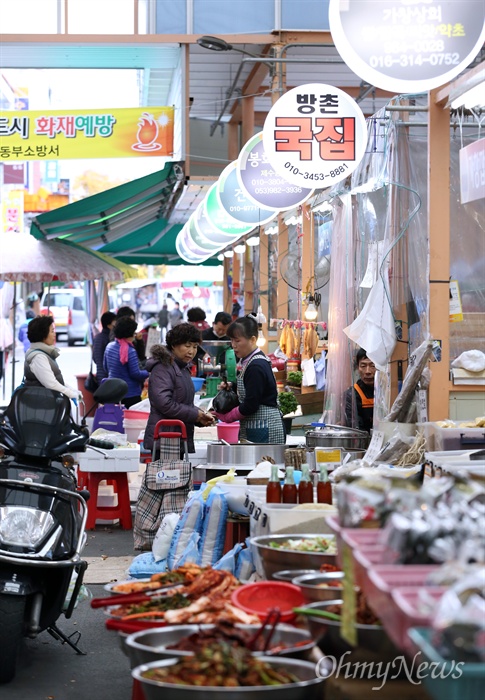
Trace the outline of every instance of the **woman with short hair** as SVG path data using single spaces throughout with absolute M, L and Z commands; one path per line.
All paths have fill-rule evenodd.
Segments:
M 213 417 L 195 406 L 194 401 L 195 391 L 191 376 L 190 369 L 201 339 L 199 331 L 190 323 L 182 323 L 171 329 L 166 335 L 166 347 L 159 344 L 152 346 L 151 351 L 152 356 L 147 363 L 147 368 L 150 374 L 148 389 L 148 393 L 150 401 L 150 414 L 145 432 L 144 443 L 145 449 L 151 451 L 153 446 L 155 425 L 162 419 L 174 419 L 181 420 L 186 426 L 189 453 L 195 451 L 193 436 L 195 425 L 209 425 L 213 423 Z
M 104 355 L 103 365 L 108 377 L 123 379 L 128 385 L 127 395 L 123 400 L 124 407 L 128 408 L 141 401 L 141 392 L 143 384 L 148 377 L 148 372 L 140 368 L 137 354 L 133 344 L 137 326 L 136 321 L 126 315 L 117 320 L 114 329 L 115 340 L 107 345 Z
M 41 386 L 61 393 L 75 400 L 82 398 L 82 392 L 65 384 L 61 371 L 56 361 L 60 351 L 55 347 L 56 339 L 55 322 L 52 316 L 43 315 L 33 318 L 29 323 L 27 329 L 27 335 L 31 347 L 26 351 L 24 366 L 24 386 Z

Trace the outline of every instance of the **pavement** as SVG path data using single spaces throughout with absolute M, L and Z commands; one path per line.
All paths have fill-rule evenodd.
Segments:
M 118 633 L 106 630 L 104 609 L 92 609 L 88 600 L 78 604 L 70 621 L 61 616 L 57 625 L 67 636 L 80 633 L 79 647 L 85 652 L 85 656 L 78 655 L 70 647 L 55 640 L 46 632 L 41 633 L 36 640 L 25 640 L 18 664 L 16 678 L 9 684 L 0 686 L 0 696 L 2 700 L 106 700 L 131 700 L 132 686 L 129 661 L 121 649 Z M 126 578 L 126 568 L 137 553 L 133 551 L 133 534 L 131 530 L 122 530 L 116 526 L 97 526 L 95 530 L 87 532 L 88 538 L 82 557 L 92 561 L 84 578 L 93 597 L 103 597 L 107 594 L 103 587 L 103 583 Z

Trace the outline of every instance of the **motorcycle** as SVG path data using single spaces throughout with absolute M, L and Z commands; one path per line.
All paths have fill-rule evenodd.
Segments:
M 80 634 L 74 639 L 67 637 L 56 624 L 63 612 L 66 618 L 71 617 L 80 592 L 87 564 L 80 556 L 86 540 L 85 529 L 89 493 L 78 489 L 73 457 L 68 452 L 83 452 L 91 444 L 106 448 L 109 444 L 90 439 L 84 418 L 80 426 L 71 418 L 71 402 L 64 394 L 41 387 L 19 388 L 14 394 L 9 405 L 0 416 L 0 444 L 2 451 L 0 462 L 0 683 L 7 683 L 14 678 L 19 650 L 23 637 L 34 638 L 42 631 L 67 644 L 79 654 L 84 654 L 78 646 Z M 120 401 L 126 391 L 126 382 L 114 379 L 105 381 L 95 393 L 95 399 L 104 403 Z

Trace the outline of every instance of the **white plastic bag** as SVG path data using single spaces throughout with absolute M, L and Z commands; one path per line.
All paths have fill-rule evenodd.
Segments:
M 302 386 L 316 386 L 316 381 L 315 364 L 313 358 L 301 360 L 301 367 L 303 374 L 302 382 Z
M 180 517 L 178 513 L 170 513 L 165 515 L 155 536 L 152 547 L 153 556 L 156 563 L 167 558 L 174 531 Z

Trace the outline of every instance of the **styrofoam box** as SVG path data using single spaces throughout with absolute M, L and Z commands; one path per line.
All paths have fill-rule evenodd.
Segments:
M 332 530 L 326 521 L 326 516 L 338 513 L 336 508 L 323 509 L 299 509 L 291 504 L 271 504 L 255 501 L 255 507 L 250 516 L 250 532 L 251 536 L 270 534 L 333 534 Z
M 462 450 L 469 450 L 485 448 L 485 428 L 472 428 L 460 427 L 460 423 L 465 422 L 473 422 L 472 420 L 455 422 L 455 428 L 442 428 L 432 422 L 424 424 L 426 427 L 425 434 L 434 436 L 434 445 L 430 448 L 435 451 Z
M 146 427 L 147 423 L 147 419 L 127 419 L 125 418 L 123 422 L 123 427 L 126 434 L 129 442 L 136 443 L 140 434 L 140 431 L 144 431 Z
M 105 472 L 139 472 L 140 452 L 139 446 L 127 448 L 116 448 L 112 450 L 102 450 L 98 448 L 95 450 L 89 448 L 83 453 L 75 453 L 74 458 L 82 471 Z

